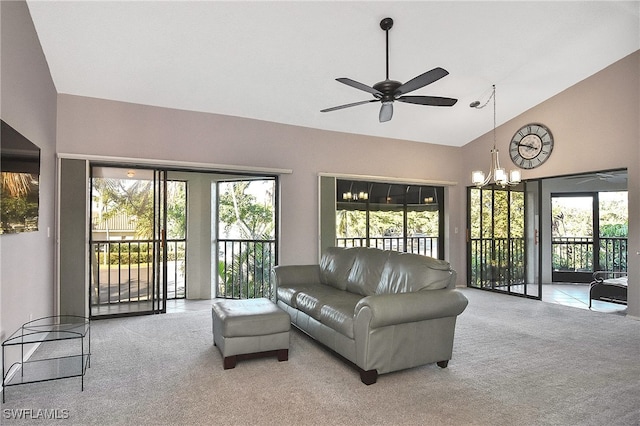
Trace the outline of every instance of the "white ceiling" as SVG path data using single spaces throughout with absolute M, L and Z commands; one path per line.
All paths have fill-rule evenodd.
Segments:
M 541 2 L 427 1 L 418 2 L 348 1 L 229 1 L 31 1 L 27 2 L 58 92 L 68 94 L 243 117 L 314 128 L 455 146 L 461 146 L 491 130 L 494 121 L 491 107 L 476 111 L 468 106 L 475 99 L 484 103 L 490 96 L 492 83 L 497 87 L 497 120 L 499 125 L 591 75 L 640 48 L 640 2 L 546 1 Z M 387 16 L 395 21 L 390 33 L 390 79 L 404 82 L 435 67 L 445 68 L 451 74 L 411 94 L 459 98 L 458 104 L 449 108 L 395 103 L 394 119 L 386 123 L 378 123 L 379 102 L 322 114 L 324 108 L 369 99 L 371 95 L 335 81 L 339 77 L 347 77 L 369 85 L 385 79 L 385 34 L 378 24 Z

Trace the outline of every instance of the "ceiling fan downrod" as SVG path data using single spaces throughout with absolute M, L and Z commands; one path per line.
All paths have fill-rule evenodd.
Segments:
M 386 80 L 389 80 L 389 31 L 393 26 L 393 19 L 389 17 L 383 19 L 380 23 L 380 27 L 385 31 L 386 37 Z

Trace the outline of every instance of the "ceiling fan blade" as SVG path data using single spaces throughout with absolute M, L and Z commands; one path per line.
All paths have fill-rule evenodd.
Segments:
M 403 96 L 396 99 L 398 101 L 408 103 L 424 105 L 435 106 L 452 106 L 457 103 L 457 99 L 443 97 L 423 96 Z
M 379 113 L 379 121 L 381 122 L 385 122 L 390 121 L 393 115 L 393 103 L 391 102 L 383 102 Z
M 372 94 L 377 97 L 380 97 L 384 94 L 378 90 L 364 84 L 348 78 L 336 78 L 337 81 L 347 85 L 355 88 Z
M 378 99 L 373 99 L 371 100 L 361 101 L 343 105 L 333 107 L 321 110 L 320 112 L 328 112 L 346 108 L 373 102 L 378 102 Z
M 398 87 L 394 93 L 396 97 L 410 92 L 418 89 L 432 83 L 449 74 L 444 68 L 437 67 L 418 76 Z

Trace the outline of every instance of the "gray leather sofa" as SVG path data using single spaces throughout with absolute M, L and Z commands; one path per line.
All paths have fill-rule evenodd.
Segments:
M 362 382 L 368 385 L 376 382 L 378 375 L 435 362 L 444 369 L 452 356 L 452 352 L 456 319 L 466 308 L 468 301 L 464 295 L 455 289 L 456 274 L 448 262 L 414 254 L 368 248 L 343 248 L 331 247 L 324 252 L 319 265 L 283 265 L 273 268 L 278 306 L 289 314 L 293 325 L 351 362 L 359 369 Z

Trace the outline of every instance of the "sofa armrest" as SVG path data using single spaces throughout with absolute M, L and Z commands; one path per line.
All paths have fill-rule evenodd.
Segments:
M 360 321 L 369 321 L 369 329 L 377 328 L 392 325 L 460 315 L 468 305 L 468 300 L 461 292 L 454 289 L 444 289 L 442 290 L 427 290 L 409 293 L 387 294 L 368 296 L 359 301 L 355 309 L 356 322 Z
M 450 279 L 448 284 L 446 288 L 449 289 L 455 289 L 456 287 L 457 276 L 457 272 L 453 269 L 450 270 L 451 274 Z
M 320 270 L 319 265 L 279 265 L 272 268 L 273 276 L 273 283 L 276 289 L 281 286 L 308 284 L 312 285 L 316 284 L 320 284 Z

